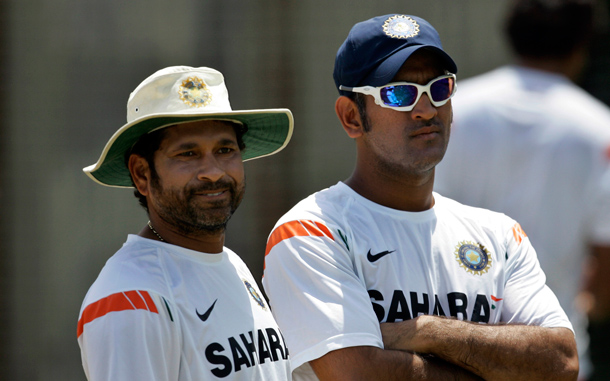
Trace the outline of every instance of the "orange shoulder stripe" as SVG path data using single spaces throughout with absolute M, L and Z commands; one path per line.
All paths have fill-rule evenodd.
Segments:
M 84 325 L 96 319 L 105 315 L 110 312 L 128 310 L 139 310 L 137 309 L 147 310 L 154 313 L 158 313 L 157 308 L 149 293 L 145 291 L 127 291 L 114 294 L 99 300 L 89 305 L 84 309 L 81 317 L 78 322 L 77 331 L 77 337 L 80 337 L 84 329 Z
M 521 244 L 522 240 L 527 237 L 527 235 L 522 228 L 519 223 L 516 223 L 513 227 L 512 229 L 514 238 L 515 240 L 518 244 Z
M 329 229 L 322 223 L 309 220 L 295 220 L 283 224 L 276 228 L 269 238 L 266 248 L 265 256 L 269 253 L 274 246 L 283 240 L 298 236 L 310 236 L 327 237 L 333 240 L 335 239 Z

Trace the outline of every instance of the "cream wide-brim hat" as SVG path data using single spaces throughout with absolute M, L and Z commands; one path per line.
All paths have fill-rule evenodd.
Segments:
M 292 135 L 294 123 L 291 111 L 285 108 L 232 111 L 223 75 L 215 69 L 204 67 L 173 66 L 160 70 L 143 81 L 130 95 L 127 106 L 127 119 L 128 123 L 115 132 L 105 146 L 98 162 L 82 170 L 95 181 L 103 185 L 115 187 L 132 187 L 131 175 L 126 165 L 126 155 L 141 136 L 161 128 L 183 123 L 204 120 L 225 120 L 242 124 L 248 130 L 242 135 L 246 148 L 241 154 L 244 161 L 271 155 L 281 151 L 288 143 Z

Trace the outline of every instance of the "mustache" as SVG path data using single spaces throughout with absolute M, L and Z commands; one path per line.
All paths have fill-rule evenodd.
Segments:
M 415 131 L 416 130 L 427 127 L 437 127 L 441 129 L 442 130 L 446 128 L 448 126 L 439 118 L 435 117 L 433 118 L 428 120 L 424 120 L 416 122 L 411 128 L 411 130 Z
M 192 186 L 187 189 L 187 193 L 191 195 L 196 193 L 205 192 L 210 192 L 224 190 L 228 189 L 232 192 L 235 186 L 233 182 L 224 180 L 220 180 L 215 182 L 206 182 L 202 183 Z
M 427 127 L 438 126 L 443 126 L 444 124 L 439 118 L 435 117 L 434 118 L 426 120 L 421 121 L 418 123 L 417 124 L 417 128 Z

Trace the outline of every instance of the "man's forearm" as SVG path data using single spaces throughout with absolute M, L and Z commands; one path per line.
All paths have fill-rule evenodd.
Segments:
M 536 326 L 514 325 L 485 325 L 434 316 L 421 316 L 415 319 L 397 323 L 382 323 L 382 333 L 386 348 L 431 354 L 474 373 L 486 379 L 501 380 L 576 380 L 578 372 L 578 360 L 574 336 L 570 330 L 563 328 L 545 328 Z
M 332 351 L 318 359 L 310 361 L 312 368 L 320 380 L 405 380 L 453 380 L 458 381 L 481 380 L 481 378 L 466 370 L 434 356 L 422 356 L 408 352 L 393 350 L 385 350 L 380 348 L 367 346 L 357 346 Z

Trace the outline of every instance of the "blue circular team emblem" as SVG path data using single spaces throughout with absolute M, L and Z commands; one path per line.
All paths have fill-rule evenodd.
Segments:
M 246 288 L 252 297 L 262 308 L 266 310 L 266 307 L 264 302 L 256 290 L 247 280 L 243 279 L 242 279 L 246 287 Z
M 386 20 L 383 26 L 384 33 L 389 36 L 393 38 L 407 38 L 416 36 L 419 32 L 419 26 L 417 22 L 410 17 L 403 15 L 396 15 L 391 17 Z
M 482 244 L 464 241 L 459 243 L 455 251 L 456 258 L 459 263 L 466 271 L 475 275 L 480 275 L 487 273 L 492 264 L 491 256 L 487 250 Z
M 189 77 L 183 81 L 179 89 L 180 98 L 188 105 L 192 107 L 199 107 L 206 106 L 210 103 L 212 99 L 212 95 L 207 86 L 203 81 L 203 80 L 197 77 Z

